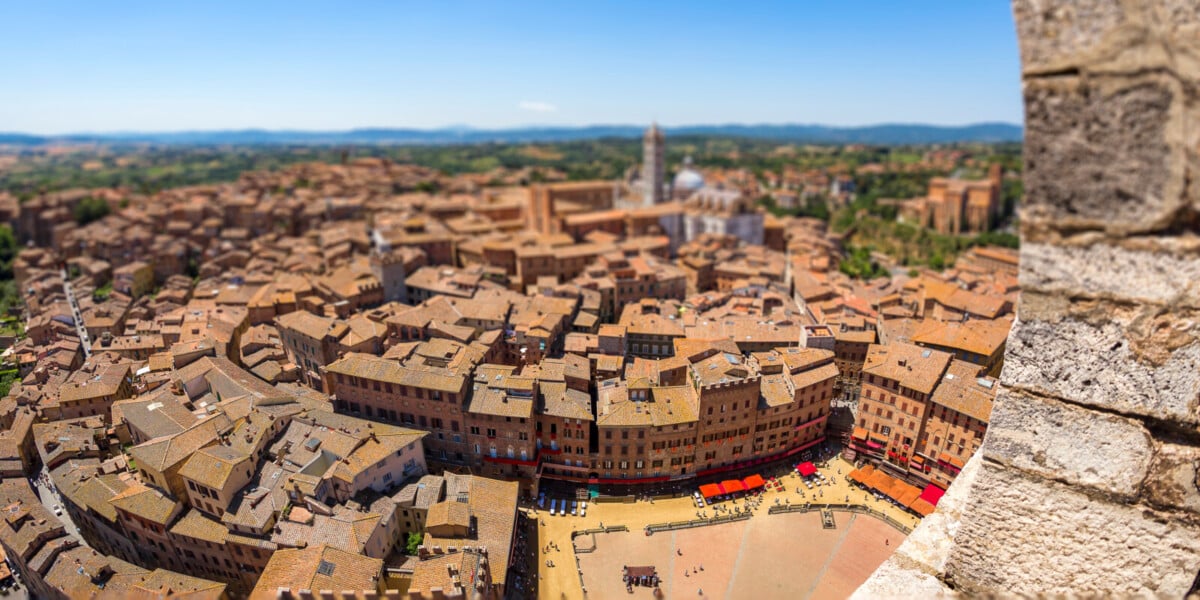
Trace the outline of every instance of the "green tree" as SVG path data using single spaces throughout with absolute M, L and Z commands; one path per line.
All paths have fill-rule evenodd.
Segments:
M 934 269 L 939 271 L 945 268 L 945 258 L 941 252 L 935 252 L 930 257 L 928 261 L 929 266 Z
M 864 279 L 870 279 L 887 275 L 887 271 L 874 262 L 871 256 L 871 250 L 866 247 L 858 246 L 849 248 L 848 255 L 840 262 L 839 269 L 848 276 Z
M 412 556 L 416 556 L 418 553 L 418 548 L 423 544 L 423 535 L 418 532 L 410 532 L 407 537 L 405 550 L 405 554 Z
M 19 251 L 19 245 L 10 226 L 6 225 L 0 225 L 0 279 L 11 279 L 13 275 L 12 272 L 12 264 Z
M 107 202 L 103 199 L 91 197 L 86 197 L 79 202 L 74 209 L 73 213 L 75 221 L 82 226 L 100 219 L 109 214 L 110 208 Z

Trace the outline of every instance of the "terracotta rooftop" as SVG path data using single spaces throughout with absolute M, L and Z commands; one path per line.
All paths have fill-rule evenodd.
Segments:
M 884 346 L 872 344 L 869 348 L 862 370 L 864 375 L 871 375 L 898 382 L 902 386 L 929 395 L 941 379 L 952 357 L 947 353 L 906 343 L 900 342 Z

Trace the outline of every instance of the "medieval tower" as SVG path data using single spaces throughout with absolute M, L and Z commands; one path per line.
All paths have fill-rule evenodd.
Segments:
M 664 192 L 664 135 L 655 122 L 645 133 L 643 140 L 643 167 L 641 177 L 644 186 L 643 195 L 643 205 L 649 206 L 663 202 Z

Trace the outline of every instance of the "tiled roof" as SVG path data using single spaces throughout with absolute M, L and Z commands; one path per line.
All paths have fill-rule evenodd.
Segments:
M 495 584 L 505 585 L 513 535 L 516 524 L 519 483 L 474 476 L 449 473 L 445 475 L 447 482 L 446 496 L 448 503 L 452 497 L 456 500 L 465 492 L 467 503 L 476 528 L 473 537 L 468 539 L 436 538 L 427 535 L 425 541 L 427 545 L 439 545 L 443 547 L 468 545 L 487 548 L 490 563 L 495 566 L 492 570 L 492 579 Z M 427 561 L 421 561 L 414 570 L 414 583 L 426 576 L 424 569 L 435 565 L 422 565 Z
M 911 341 L 918 344 L 960 350 L 986 357 L 990 356 L 1004 345 L 1012 324 L 1011 319 L 985 320 L 974 320 L 967 322 L 948 322 L 926 319 L 913 331 Z
M 696 389 L 689 385 L 660 387 L 651 387 L 648 401 L 630 401 L 628 388 L 617 380 L 609 380 L 602 383 L 598 392 L 596 422 L 601 427 L 665 426 L 693 422 L 697 421 L 699 409 Z
M 152 439 L 130 449 L 130 454 L 139 464 L 163 473 L 172 466 L 180 463 L 202 448 L 217 443 L 219 436 L 219 424 L 228 422 L 223 415 L 218 415 L 201 422 L 179 433 Z
M 165 526 L 169 524 L 170 520 L 179 506 L 177 502 L 166 496 L 159 490 L 137 483 L 133 483 L 108 501 L 119 510 L 138 516 L 151 522 Z
M 280 549 L 273 554 L 251 594 L 251 599 L 275 600 L 279 588 L 319 590 L 349 590 L 357 592 L 377 589 L 379 576 L 383 566 L 383 561 L 342 550 L 326 544 L 320 544 L 301 549 Z
M 276 321 L 279 328 L 292 330 L 312 339 L 323 340 L 327 335 L 339 340 L 348 331 L 349 327 L 335 319 L 323 317 L 301 310 L 277 316 Z
M 75 373 L 79 375 L 86 375 L 86 380 L 68 382 L 60 388 L 60 402 L 74 402 L 89 399 L 115 395 L 118 389 L 130 374 L 130 363 L 102 366 L 97 368 L 97 373 L 90 375 L 80 372 Z
M 866 375 L 872 375 L 899 382 L 903 386 L 927 394 L 932 393 L 950 362 L 951 355 L 937 350 L 923 348 L 912 344 L 900 342 L 885 346 L 873 345 L 869 347 L 862 371 Z
M 249 464 L 251 458 L 249 454 L 236 450 L 232 447 L 221 445 L 215 445 L 197 451 L 185 462 L 179 472 L 181 476 L 215 489 L 219 490 L 223 489 L 233 469 L 244 463 Z
M 593 420 L 591 409 L 591 399 L 588 393 L 573 389 L 569 389 L 565 383 L 545 381 L 540 383 L 539 388 L 542 400 L 541 413 L 547 415 L 570 419 L 577 419 L 587 421 Z
M 285 519 L 278 522 L 270 539 L 281 547 L 300 547 L 308 545 L 327 545 L 349 552 L 363 554 L 370 538 L 383 523 L 382 515 L 371 512 L 362 512 L 339 505 L 334 507 L 332 515 L 313 514 L 311 522 L 305 523 Z
M 976 364 L 954 359 L 931 397 L 933 402 L 985 423 L 989 422 L 994 400 L 998 390 L 998 383 L 995 378 L 979 376 L 980 367 Z
M 228 530 L 225 525 L 206 516 L 198 510 L 188 509 L 170 528 L 170 533 L 216 544 L 224 544 L 227 538 Z
M 348 353 L 325 368 L 330 373 L 362 378 L 371 381 L 389 382 L 395 384 L 454 393 L 460 392 L 463 388 L 465 376 L 422 369 L 413 369 L 402 365 L 393 360 L 360 353 Z

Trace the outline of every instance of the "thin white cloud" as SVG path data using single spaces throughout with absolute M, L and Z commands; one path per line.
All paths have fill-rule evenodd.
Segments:
M 518 103 L 518 108 L 529 111 L 538 112 L 553 112 L 557 111 L 557 106 L 546 102 L 534 101 L 522 101 Z

